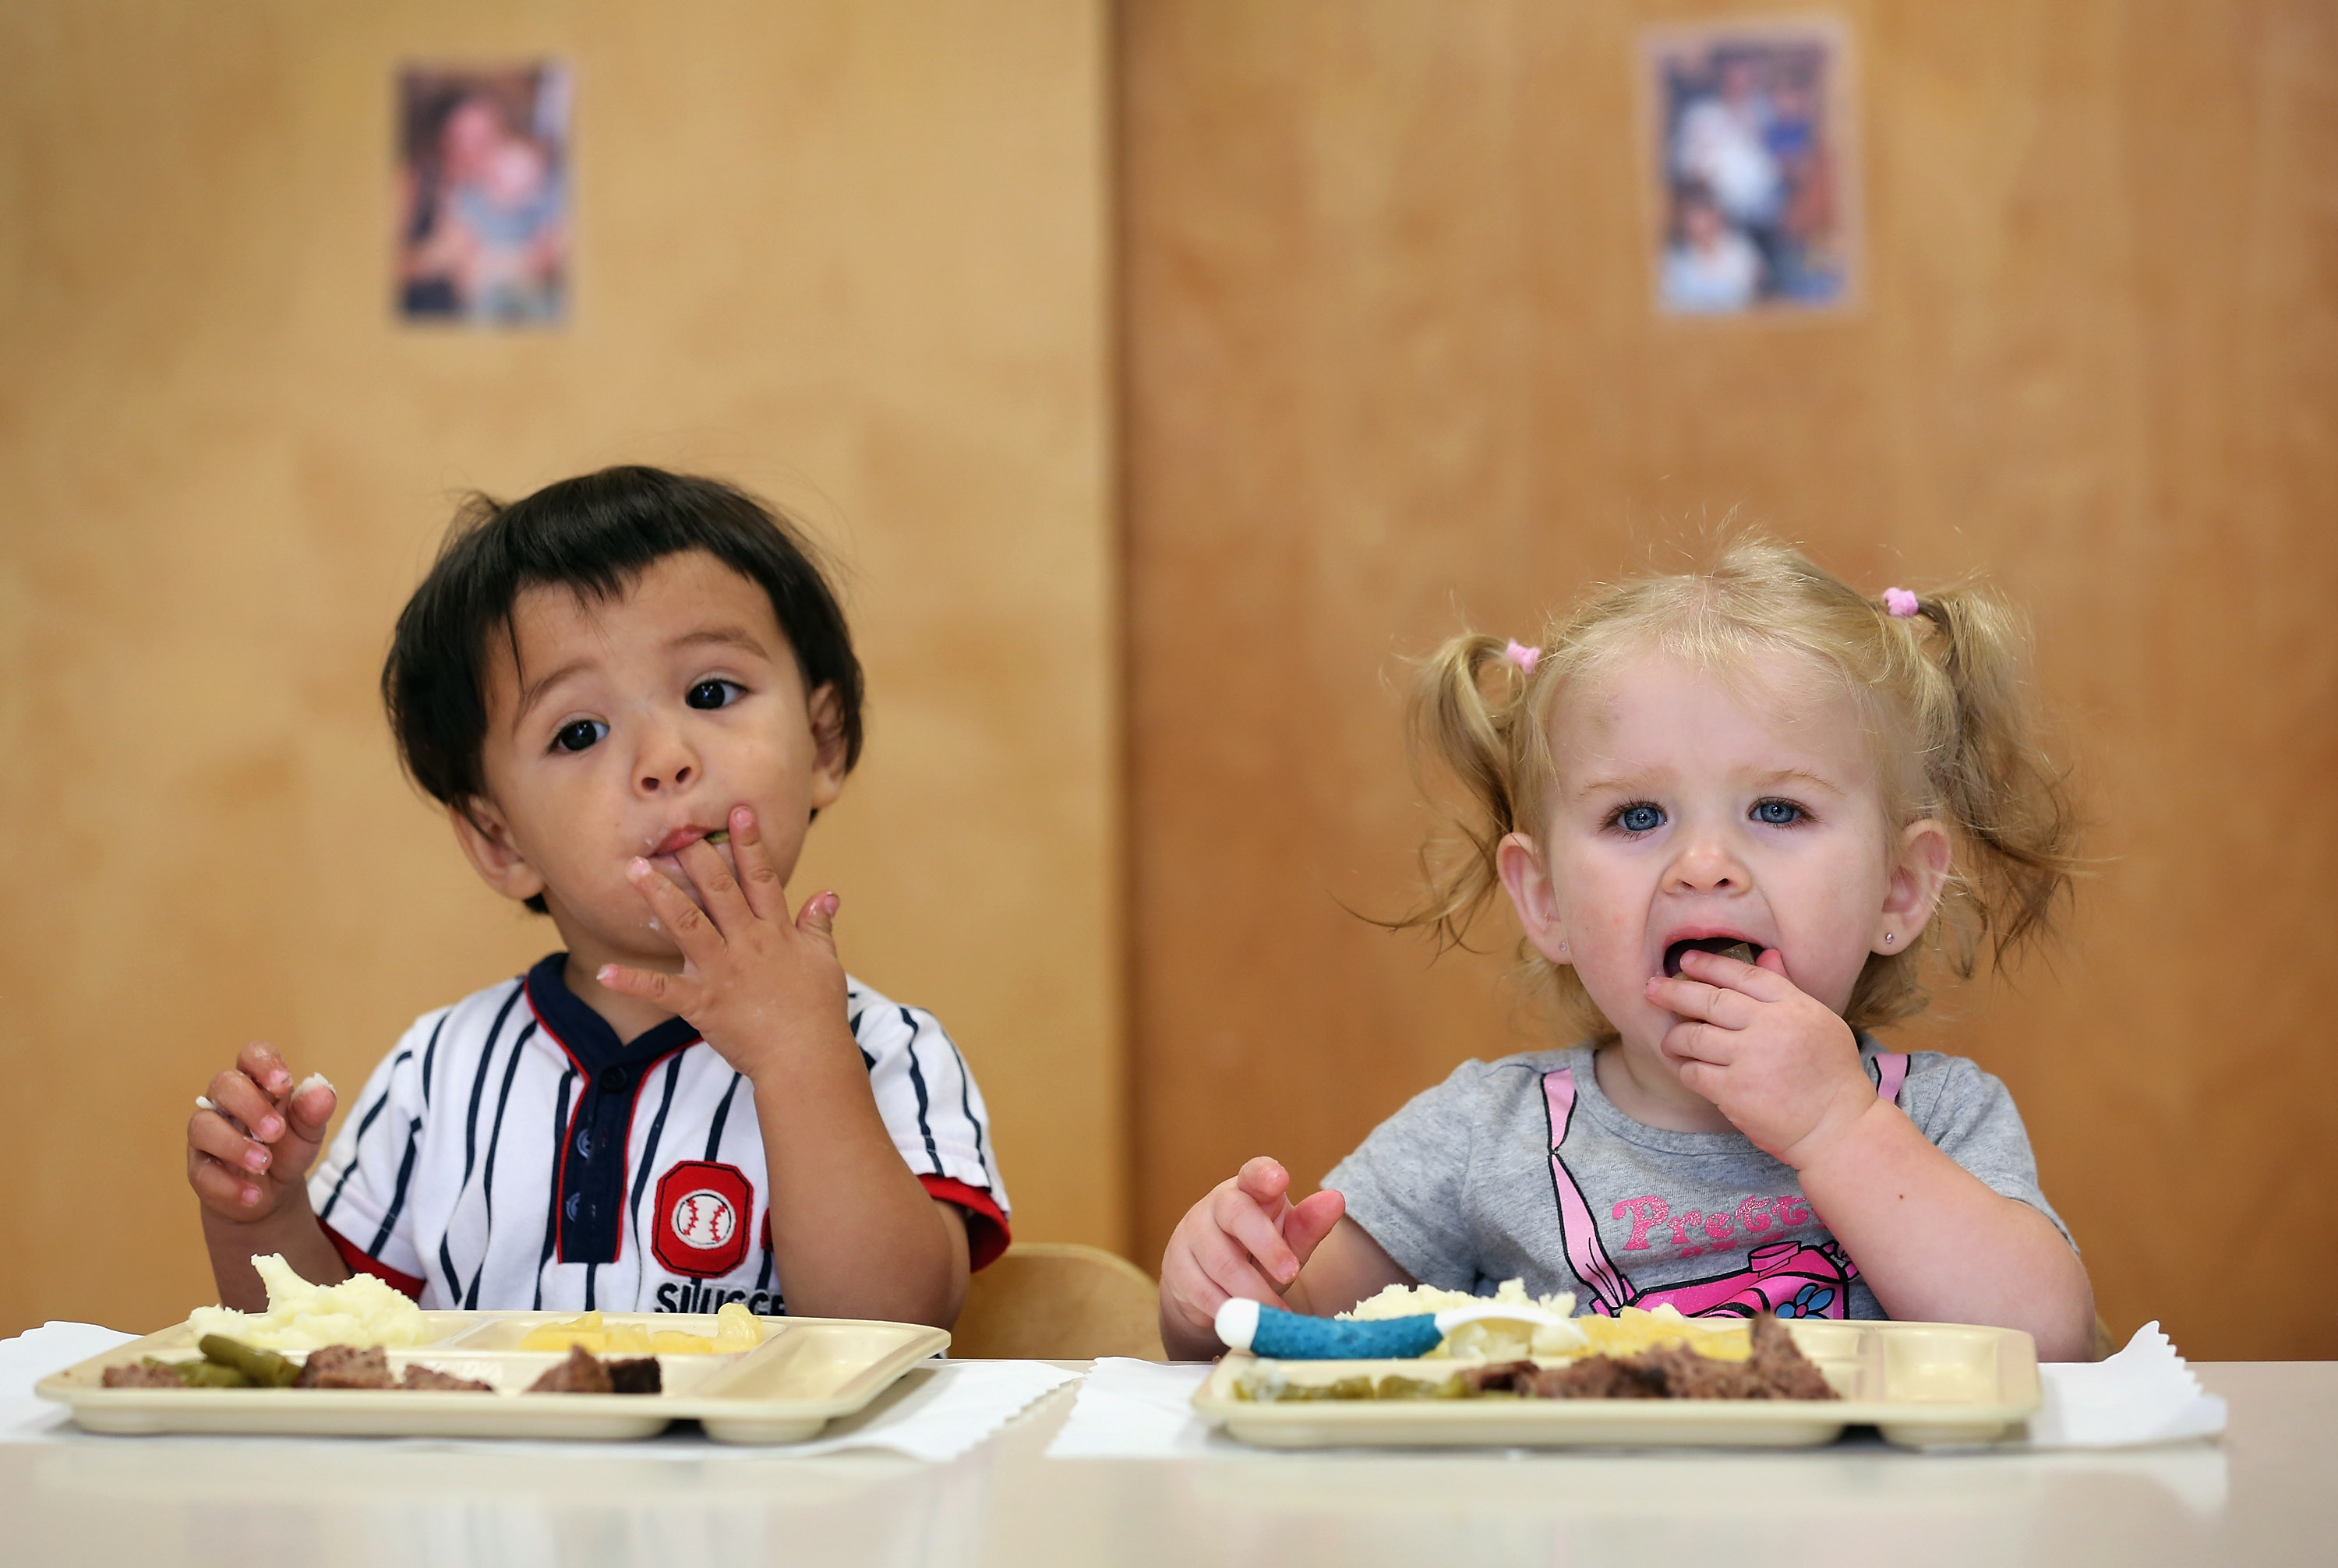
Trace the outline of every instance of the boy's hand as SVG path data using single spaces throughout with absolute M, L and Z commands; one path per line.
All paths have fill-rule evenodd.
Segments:
M 1697 950 L 1681 955 L 1681 976 L 1650 978 L 1648 998 L 1681 1018 L 1663 1036 L 1659 1048 L 1685 1087 L 1710 1101 L 1759 1148 L 1797 1170 L 1880 1102 L 1860 1062 L 1856 1036 L 1842 1018 L 1793 985 L 1776 949 L 1764 949 L 1757 965 Z
M 230 1222 L 250 1222 L 272 1216 L 289 1195 L 297 1191 L 318 1153 L 337 1102 L 331 1086 L 319 1083 L 295 1097 L 293 1078 L 274 1048 L 257 1042 L 243 1048 L 234 1067 L 217 1074 L 208 1090 L 212 1109 L 198 1109 L 187 1126 L 187 1180 L 206 1209 Z
M 1294 1205 L 1286 1200 L 1291 1177 L 1274 1159 L 1258 1156 L 1193 1207 L 1176 1227 L 1164 1257 L 1160 1297 L 1164 1332 L 1174 1355 L 1217 1345 L 1213 1322 L 1218 1307 L 1230 1298 L 1239 1297 L 1281 1306 L 1310 1256 L 1343 1217 L 1345 1200 L 1338 1191 L 1320 1191 Z
M 595 977 L 610 989 L 653 1003 L 687 1019 L 724 1059 L 752 1081 L 784 1064 L 793 1052 L 825 1034 L 849 1047 L 846 975 L 833 942 L 832 922 L 840 901 L 833 892 L 817 893 L 791 921 L 782 880 L 770 861 L 752 811 L 742 805 L 730 812 L 730 839 L 738 869 L 735 878 L 719 853 L 702 839 L 683 848 L 679 857 L 706 903 L 702 911 L 682 888 L 641 858 L 632 863 L 631 880 L 682 951 L 685 964 L 680 975 L 614 965 L 603 966 Z

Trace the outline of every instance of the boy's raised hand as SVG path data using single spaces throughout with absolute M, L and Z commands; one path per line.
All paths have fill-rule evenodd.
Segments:
M 1881 1103 L 1860 1060 L 1856 1036 L 1840 1015 L 1793 985 L 1776 949 L 1769 948 L 1755 965 L 1716 954 L 1692 951 L 1681 955 L 1681 975 L 1650 981 L 1649 998 L 1678 1016 L 1658 1047 L 1685 1087 L 1713 1102 L 1758 1148 L 1798 1170 L 1824 1142 Z
M 1176 1227 L 1164 1258 L 1160 1295 L 1162 1328 L 1166 1348 L 1177 1359 L 1210 1356 L 1219 1348 L 1213 1324 L 1219 1305 L 1235 1296 L 1282 1306 L 1310 1257 L 1344 1216 L 1344 1199 L 1335 1191 L 1317 1191 L 1295 1205 L 1287 1200 L 1290 1175 L 1275 1160 L 1262 1156 L 1248 1161 L 1236 1176 L 1222 1183 L 1192 1208 Z
M 706 903 L 702 911 L 682 888 L 642 858 L 632 863 L 630 878 L 682 951 L 685 965 L 680 975 L 614 965 L 602 966 L 595 978 L 612 990 L 643 999 L 686 1018 L 721 1055 L 752 1082 L 782 1062 L 792 1048 L 822 1032 L 850 1039 L 846 1020 L 847 978 L 833 940 L 832 923 L 840 901 L 832 891 L 815 894 L 791 920 L 782 879 L 770 859 L 752 810 L 742 805 L 729 813 L 730 839 L 738 870 L 736 877 L 713 847 L 702 838 L 685 847 L 678 856 Z
M 234 1066 L 216 1075 L 208 1089 L 211 1109 L 198 1108 L 187 1125 L 187 1179 L 205 1208 L 224 1220 L 247 1223 L 269 1218 L 298 1189 L 319 1152 L 338 1099 L 330 1085 L 319 1083 L 296 1095 L 293 1076 L 273 1047 L 257 1042 L 244 1047 Z

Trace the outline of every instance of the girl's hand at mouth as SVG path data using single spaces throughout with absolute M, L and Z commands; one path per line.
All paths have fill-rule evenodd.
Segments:
M 702 838 L 683 846 L 675 856 L 702 903 L 643 858 L 632 862 L 628 877 L 684 956 L 681 975 L 609 964 L 595 974 L 601 985 L 684 1016 L 727 1062 L 760 1086 L 775 1072 L 782 1073 L 798 1051 L 826 1046 L 854 1055 L 846 1013 L 847 978 L 833 940 L 832 923 L 840 901 L 833 892 L 816 893 L 791 919 L 782 880 L 770 859 L 752 810 L 742 805 L 729 814 L 729 841 L 737 876 L 714 844 Z
M 1860 1060 L 1856 1037 L 1842 1017 L 1801 990 L 1786 976 L 1783 956 L 1773 948 L 1763 950 L 1756 965 L 1694 949 L 1681 956 L 1678 977 L 1651 976 L 1646 985 L 1647 999 L 1678 1017 L 1659 1042 L 1659 1051 L 1685 1086 L 1710 1102 L 1761 1150 L 1799 1170 L 1842 1132 L 1881 1103 Z

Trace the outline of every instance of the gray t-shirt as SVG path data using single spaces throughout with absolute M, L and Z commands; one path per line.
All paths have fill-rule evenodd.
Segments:
M 1420 1283 L 1487 1295 L 1504 1279 L 1522 1278 L 1530 1292 L 1577 1291 L 1578 1311 L 1670 1301 L 1686 1314 L 1774 1310 L 1784 1316 L 1884 1318 L 1855 1267 L 1805 1202 L 1793 1169 L 1763 1152 L 1740 1132 L 1680 1132 L 1649 1127 L 1626 1117 L 1600 1092 L 1589 1047 L 1463 1063 L 1443 1083 L 1413 1098 L 1322 1181 L 1345 1196 L 1348 1213 Z M 1967 1060 L 1937 1053 L 1888 1054 L 1862 1035 L 1862 1062 L 1929 1141 L 1995 1191 L 2032 1205 L 2069 1235 L 2040 1191 L 2025 1128 L 2004 1084 Z

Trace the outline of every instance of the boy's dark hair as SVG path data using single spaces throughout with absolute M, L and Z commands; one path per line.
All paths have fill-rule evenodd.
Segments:
M 441 803 L 458 808 L 482 793 L 488 638 L 507 631 L 520 593 L 538 585 L 563 584 L 593 600 L 621 595 L 639 573 L 666 556 L 702 549 L 763 588 L 801 669 L 808 693 L 832 687 L 848 769 L 857 762 L 863 740 L 863 676 L 840 606 L 809 543 L 779 510 L 721 481 L 626 465 L 557 482 L 508 505 L 476 493 L 461 505 L 431 570 L 400 613 L 381 678 L 382 695 L 403 762 L 416 782 Z

